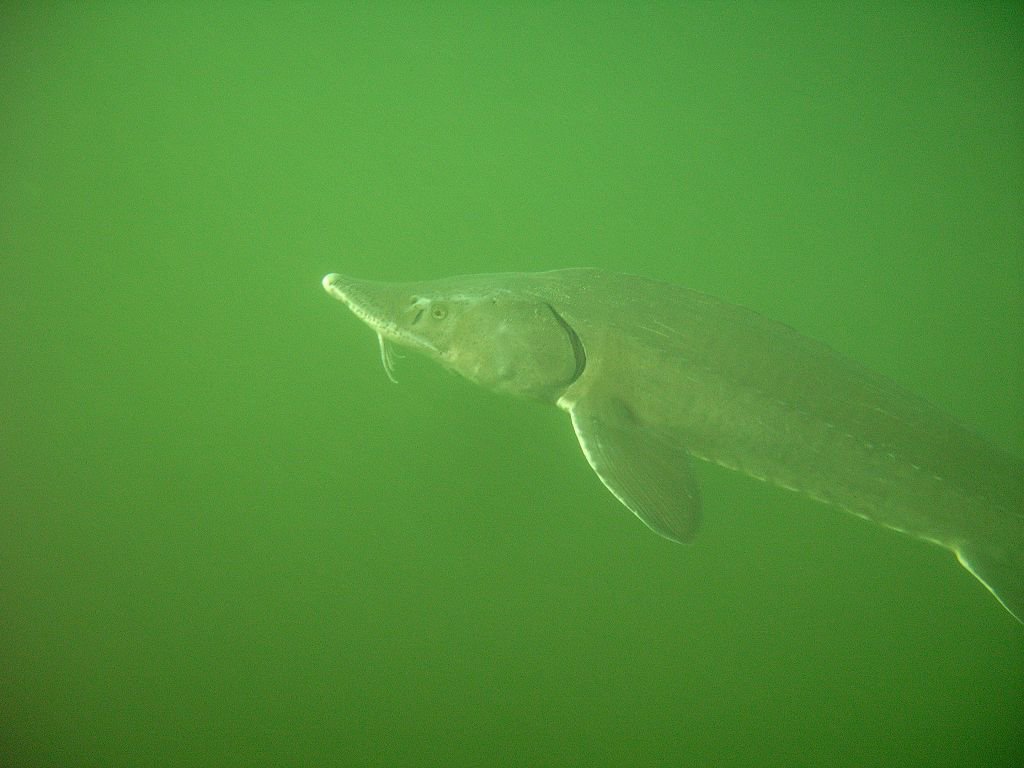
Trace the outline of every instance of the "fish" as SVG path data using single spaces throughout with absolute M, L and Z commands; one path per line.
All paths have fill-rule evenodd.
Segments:
M 919 396 L 794 329 L 754 311 L 678 285 L 596 269 L 572 268 L 552 271 L 469 275 L 417 282 L 377 282 L 331 273 L 322 278 L 322 287 L 376 333 L 385 372 L 394 381 L 394 345 L 417 351 L 474 383 L 493 391 L 552 404 L 567 412 L 586 461 L 612 495 L 653 531 L 674 542 L 691 543 L 699 529 L 703 502 L 692 459 L 711 462 L 804 495 L 887 528 L 946 548 L 1014 617 L 1024 624 L 1024 463 L 983 440 Z

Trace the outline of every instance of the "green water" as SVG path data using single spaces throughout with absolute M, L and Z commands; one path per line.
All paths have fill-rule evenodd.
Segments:
M 756 308 L 834 345 L 931 399 L 996 444 L 1024 456 L 1024 14 L 1018 4 L 670 4 L 20 4 L 0 5 L 0 257 L 0 766 L 1015 766 L 1024 764 L 1024 630 L 947 553 L 715 467 L 699 466 L 705 496 L 705 530 L 690 548 L 662 541 L 620 507 L 587 468 L 564 413 L 487 394 L 413 356 L 398 361 L 398 386 L 386 380 L 373 335 L 319 287 L 326 271 L 390 279 L 587 265 L 674 281 Z

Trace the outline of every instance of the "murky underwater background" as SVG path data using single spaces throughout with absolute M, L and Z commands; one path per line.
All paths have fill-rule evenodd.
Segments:
M 374 336 L 319 287 L 329 270 L 392 280 L 587 265 L 674 281 L 753 307 L 826 341 L 938 403 L 996 444 L 1024 456 L 1024 14 L 1018 4 L 871 5 L 748 2 L 698 4 L 428 3 L 4 4 L 0 9 L 0 362 L 0 764 L 7 766 L 497 765 L 1006 766 L 1024 765 L 1024 630 L 945 552 L 715 467 L 703 466 L 705 529 L 690 548 L 660 540 L 617 504 L 587 467 L 563 412 L 488 394 L 411 355 L 398 362 L 398 386 L 386 380 Z

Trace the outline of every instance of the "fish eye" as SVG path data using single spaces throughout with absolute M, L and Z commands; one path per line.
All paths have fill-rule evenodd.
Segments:
M 434 304 L 430 309 L 431 317 L 435 320 L 443 320 L 448 314 L 447 308 L 443 305 L 439 304 Z

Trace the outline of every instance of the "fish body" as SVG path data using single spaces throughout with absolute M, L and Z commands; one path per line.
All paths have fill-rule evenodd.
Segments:
M 710 461 L 811 497 L 878 524 L 945 547 L 1019 620 L 1024 622 L 1024 464 L 993 447 L 918 396 L 781 323 L 743 308 L 676 285 L 592 269 L 566 269 L 547 272 L 476 275 L 413 283 L 377 283 L 334 274 L 324 277 L 323 286 L 377 332 L 385 365 L 390 372 L 389 343 L 415 348 L 470 380 L 495 391 L 543 400 L 566 410 L 587 460 L 606 487 L 650 528 L 673 541 L 690 542 L 699 528 L 701 497 L 689 457 Z

